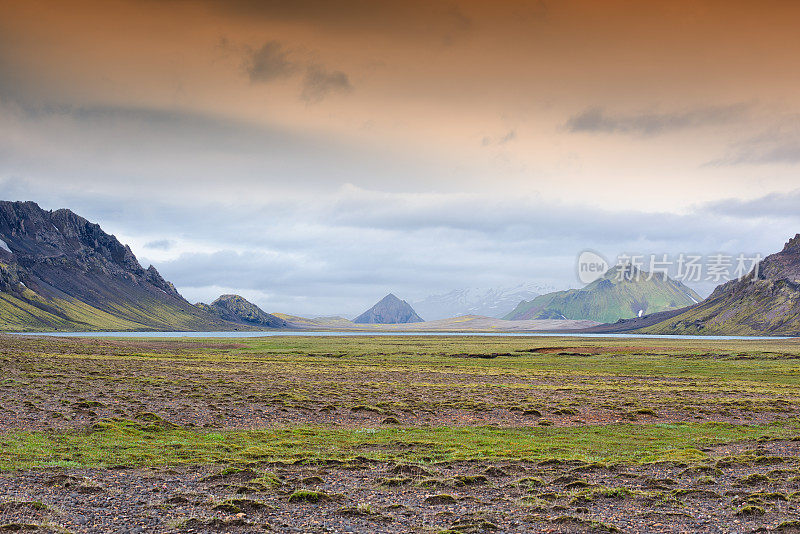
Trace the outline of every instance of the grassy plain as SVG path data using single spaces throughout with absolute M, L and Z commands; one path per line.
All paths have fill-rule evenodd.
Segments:
M 743 341 L 497 337 L 282 337 L 233 340 L 69 339 L 0 337 L 0 498 L 0 522 L 80 532 L 109 528 L 114 516 L 130 528 L 151 531 L 271 528 L 275 531 L 331 532 L 482 531 L 577 531 L 599 529 L 647 532 L 656 516 L 664 531 L 729 532 L 733 526 L 790 530 L 798 514 L 800 467 L 800 343 L 794 340 Z M 40 502 L 48 509 L 32 510 L 30 502 Z M 99 509 L 94 500 L 116 503 Z M 225 507 L 230 499 L 251 501 Z M 140 504 L 120 504 L 133 496 Z M 92 496 L 68 501 L 76 493 Z

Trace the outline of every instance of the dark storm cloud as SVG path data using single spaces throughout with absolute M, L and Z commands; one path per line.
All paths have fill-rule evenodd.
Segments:
M 301 61 L 292 60 L 288 51 L 282 43 L 273 40 L 265 43 L 257 49 L 246 48 L 244 54 L 244 69 L 251 82 L 256 83 L 272 82 L 281 79 L 289 78 L 300 71 L 306 71 L 302 79 L 300 98 L 308 103 L 318 103 L 333 93 L 349 93 L 353 88 L 347 74 L 339 70 L 333 70 L 317 63 L 308 63 Z M 226 39 L 224 46 L 231 47 Z
M 630 115 L 618 115 L 610 114 L 598 107 L 590 108 L 570 118 L 566 124 L 567 130 L 574 133 L 602 133 L 613 134 L 618 133 L 649 136 L 684 129 L 719 125 L 726 124 L 745 118 L 750 105 L 741 103 L 727 106 L 712 106 L 679 112 L 665 113 L 645 113 Z
M 258 49 L 248 51 L 245 60 L 245 69 L 249 77 L 252 82 L 269 82 L 277 79 L 289 77 L 296 72 L 299 67 L 297 64 L 289 59 L 289 55 L 282 44 L 277 41 L 269 41 L 264 44 Z
M 303 87 L 301 95 L 302 99 L 309 103 L 314 103 L 319 102 L 328 96 L 334 93 L 347 93 L 353 90 L 348 77 L 344 72 L 336 70 L 330 70 L 318 65 L 311 65 L 307 69 L 303 82 Z
M 216 12 L 226 16 L 257 18 L 273 21 L 277 20 L 349 31 L 384 33 L 388 31 L 418 34 L 427 34 L 446 44 L 471 29 L 472 21 L 460 8 L 455 1 L 428 0 L 411 0 L 400 2 L 365 0 L 199 0 Z M 179 4 L 188 3 L 188 0 L 161 0 L 162 3 Z

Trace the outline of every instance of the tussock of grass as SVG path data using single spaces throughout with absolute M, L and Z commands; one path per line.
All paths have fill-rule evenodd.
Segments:
M 800 531 L 800 520 L 788 520 L 782 522 L 778 525 L 776 530 L 779 532 L 792 531 Z
M 371 505 L 367 503 L 360 503 L 355 506 L 346 506 L 338 509 L 337 512 L 339 515 L 360 517 L 366 517 L 371 516 L 376 514 L 372 509 Z
M 561 516 L 550 520 L 554 524 L 599 532 L 616 533 L 621 532 L 620 529 L 612 525 L 601 522 L 573 516 Z
M 755 499 L 759 499 L 763 501 L 781 501 L 786 502 L 790 499 L 788 497 L 785 493 L 779 492 L 757 492 L 751 494 L 747 496 L 747 500 Z
M 412 479 L 408 477 L 387 477 L 379 480 L 379 486 L 388 487 L 395 487 L 407 485 L 411 483 Z
M 300 503 L 317 503 L 332 499 L 329 495 L 323 492 L 307 490 L 297 490 L 289 496 L 289 502 Z
M 743 516 L 759 516 L 765 514 L 765 509 L 759 506 L 748 504 L 736 510 L 735 514 Z
M 760 473 L 754 473 L 752 474 L 741 478 L 737 481 L 741 484 L 750 486 L 766 484 L 772 481 L 768 476 Z
M 447 494 L 441 494 L 437 495 L 432 495 L 425 498 L 424 501 L 426 504 L 433 505 L 444 505 L 455 504 L 457 501 L 457 499 L 451 495 Z
M 40 525 L 36 524 L 28 523 L 8 523 L 0 525 L 0 532 L 7 532 L 30 531 L 36 531 L 40 529 Z
M 545 482 L 541 479 L 537 477 L 524 477 L 516 481 L 516 484 L 520 486 L 529 488 L 540 487 L 544 486 Z
M 621 487 L 610 488 L 602 487 L 580 492 L 573 497 L 571 501 L 571 504 L 590 503 L 600 499 L 624 499 L 630 496 L 631 492 L 627 488 Z

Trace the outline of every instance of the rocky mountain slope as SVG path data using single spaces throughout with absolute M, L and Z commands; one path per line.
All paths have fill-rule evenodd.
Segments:
M 283 328 L 287 327 L 287 321 L 265 312 L 257 306 L 238 295 L 227 294 L 221 296 L 210 304 L 198 303 L 197 307 L 217 316 L 224 320 L 232 322 L 247 324 L 260 327 L 277 328 Z
M 612 323 L 622 319 L 632 318 L 663 311 L 678 309 L 695 304 L 702 298 L 685 285 L 659 273 L 652 275 L 631 266 L 622 266 L 618 265 L 606 272 L 602 277 L 581 289 L 555 292 L 542 295 L 530 301 L 522 301 L 505 319 L 511 320 L 554 319 L 589 320 L 604 323 Z
M 129 248 L 94 224 L 66 209 L 51 211 L 43 210 L 35 202 L 16 202 L 0 201 L 0 330 L 12 331 L 65 330 L 228 330 L 231 325 L 217 317 L 195 307 L 182 298 L 172 284 L 163 279 L 154 267 L 143 268 Z
M 642 328 L 638 332 L 664 334 L 749 335 L 800 335 L 800 233 L 785 244 L 782 251 L 769 256 L 760 262 L 758 268 L 743 278 L 731 281 L 719 286 L 705 301 L 661 322 Z
M 423 320 L 406 301 L 401 300 L 392 294 L 389 294 L 368 310 L 353 320 L 354 323 L 361 324 L 397 324 L 423 322 Z

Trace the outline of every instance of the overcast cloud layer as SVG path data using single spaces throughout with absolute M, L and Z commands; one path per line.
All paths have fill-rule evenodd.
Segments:
M 282 2 L 153 0 L 80 0 L 66 10 L 56 1 L 21 3 L 0 0 L 0 198 L 37 201 L 45 208 L 69 207 L 129 243 L 143 262 L 151 262 L 191 300 L 211 300 L 223 292 L 238 292 L 266 309 L 302 315 L 356 315 L 390 290 L 410 301 L 457 288 L 511 286 L 576 287 L 575 258 L 584 249 L 598 250 L 612 260 L 619 254 L 769 254 L 800 230 L 800 91 L 800 8 L 790 3 L 650 2 L 632 8 L 629 2 L 363 2 L 359 0 Z M 705 295 L 715 286 L 708 280 L 694 287 Z

